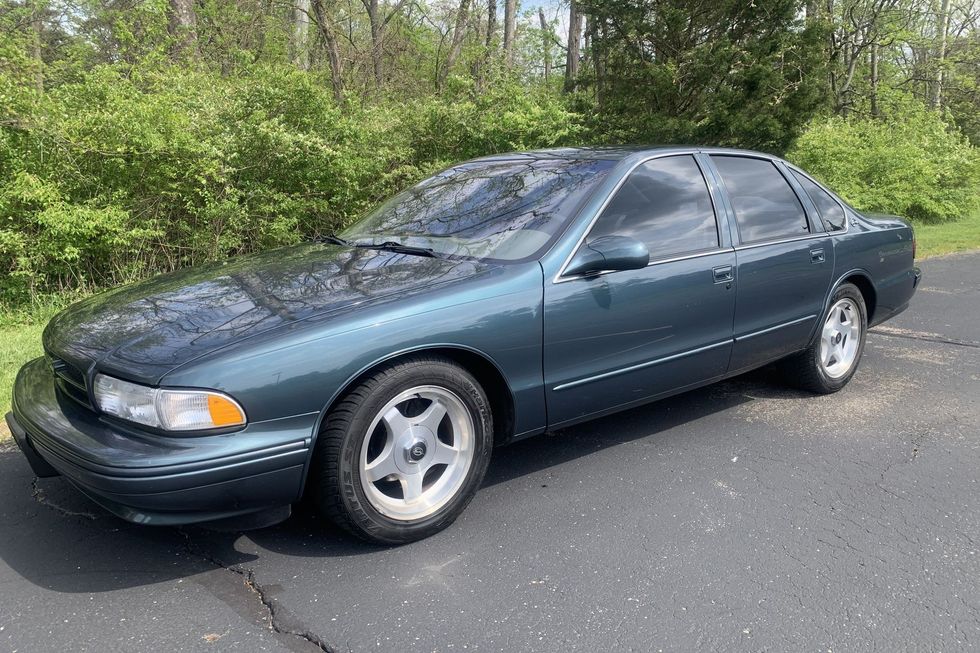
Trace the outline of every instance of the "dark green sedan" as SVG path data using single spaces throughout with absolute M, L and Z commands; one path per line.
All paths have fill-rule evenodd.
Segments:
M 56 315 L 43 333 L 44 356 L 25 365 L 17 377 L 8 424 L 37 476 L 61 474 L 92 499 L 124 519 L 147 524 L 176 524 L 237 519 L 256 527 L 282 519 L 305 494 L 326 517 L 360 537 L 383 543 L 409 542 L 435 533 L 456 519 L 481 484 L 494 447 L 711 383 L 781 359 L 801 386 L 822 394 L 840 390 L 856 372 L 868 329 L 906 309 L 919 281 L 912 228 L 897 217 L 861 215 L 796 167 L 774 157 L 746 151 L 673 147 L 650 149 L 562 149 L 492 156 L 456 165 L 393 197 L 345 231 L 306 244 L 170 274 L 91 297 Z

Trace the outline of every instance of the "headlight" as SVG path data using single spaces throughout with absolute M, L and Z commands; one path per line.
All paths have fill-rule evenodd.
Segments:
M 99 407 L 105 413 L 133 422 L 170 431 L 186 431 L 240 426 L 246 423 L 245 413 L 236 401 L 225 395 L 216 391 L 173 390 L 148 387 L 101 374 L 95 376 L 94 396 Z

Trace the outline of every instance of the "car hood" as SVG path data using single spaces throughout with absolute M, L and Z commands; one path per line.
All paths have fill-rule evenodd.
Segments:
M 379 301 L 402 300 L 489 270 L 493 266 L 478 262 L 431 258 L 367 249 L 353 249 L 337 245 L 307 244 L 167 274 L 139 283 L 87 298 L 55 316 L 44 331 L 45 352 L 85 370 L 97 362 L 100 368 L 139 382 L 154 383 L 176 367 L 224 347 L 292 323 Z

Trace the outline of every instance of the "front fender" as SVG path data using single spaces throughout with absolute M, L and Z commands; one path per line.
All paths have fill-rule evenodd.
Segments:
M 163 379 L 166 385 L 216 388 L 238 399 L 251 419 L 278 419 L 289 415 L 316 414 L 320 416 L 355 379 L 374 366 L 405 353 L 434 348 L 453 348 L 479 355 L 493 365 L 508 384 L 514 404 L 514 433 L 529 431 L 545 427 L 542 367 L 542 273 L 538 264 L 503 267 L 491 277 L 467 288 L 443 289 L 412 301 L 365 307 L 319 325 L 308 324 L 263 343 L 255 342 L 175 371 Z

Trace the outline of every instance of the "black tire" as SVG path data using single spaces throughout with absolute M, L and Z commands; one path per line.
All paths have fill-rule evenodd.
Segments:
M 848 383 L 858 369 L 863 353 L 867 331 L 867 310 L 863 296 L 857 287 L 847 282 L 838 287 L 832 296 L 817 326 L 818 331 L 814 340 L 807 349 L 783 362 L 784 373 L 791 382 L 802 389 L 821 394 L 829 394 L 839 391 Z M 836 304 L 845 298 L 850 299 L 857 306 L 860 320 L 860 337 L 854 361 L 844 375 L 834 378 L 828 375 L 821 361 L 821 335 L 823 326 L 830 316 L 830 312 Z
M 417 355 L 386 365 L 374 371 L 340 400 L 325 419 L 316 442 L 309 478 L 310 496 L 319 512 L 347 531 L 362 539 L 381 544 L 399 544 L 423 539 L 446 528 L 463 512 L 482 482 L 491 456 L 493 441 L 492 415 L 488 400 L 478 381 L 467 371 L 450 359 L 432 355 Z M 420 385 L 437 386 L 451 391 L 462 401 L 472 420 L 474 428 L 473 458 L 461 485 L 451 499 L 435 513 L 414 521 L 393 519 L 383 514 L 374 506 L 362 487 L 360 465 L 361 448 L 372 422 L 382 408 L 401 393 Z

